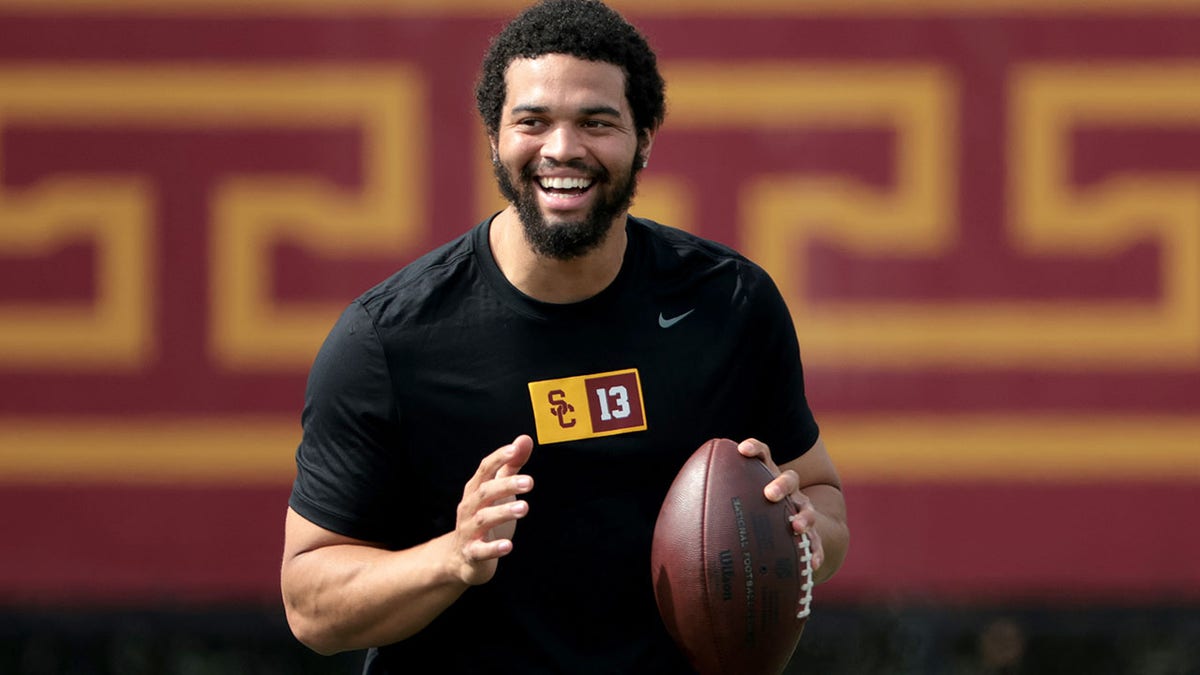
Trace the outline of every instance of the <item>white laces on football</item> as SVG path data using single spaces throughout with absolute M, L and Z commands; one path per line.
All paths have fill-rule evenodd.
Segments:
M 808 617 L 811 613 L 812 592 L 814 587 L 813 576 L 811 543 L 807 533 L 802 533 L 799 545 L 803 553 L 800 559 L 804 564 L 804 568 L 803 575 L 805 582 L 801 587 L 805 594 L 800 598 L 799 605 L 799 610 L 796 618 L 800 619 Z

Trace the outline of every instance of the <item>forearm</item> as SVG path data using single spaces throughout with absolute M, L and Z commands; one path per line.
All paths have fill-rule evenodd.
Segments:
M 814 574 L 814 581 L 819 584 L 831 578 L 841 566 L 846 556 L 849 540 L 849 533 L 846 521 L 846 510 L 844 498 L 840 489 L 831 485 L 819 484 L 806 487 L 801 490 L 810 500 L 817 515 L 816 528 L 822 544 L 824 558 L 820 567 Z
M 281 575 L 282 591 L 288 622 L 297 638 L 315 651 L 325 654 L 388 644 L 407 638 L 423 628 L 461 596 L 468 586 L 450 572 L 446 564 L 449 535 L 406 550 L 392 551 L 354 544 L 327 546 L 300 553 L 285 561 Z

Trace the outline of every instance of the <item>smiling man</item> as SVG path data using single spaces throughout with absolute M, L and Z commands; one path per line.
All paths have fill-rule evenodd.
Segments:
M 625 92 L 625 73 L 613 64 L 562 54 L 547 54 L 534 59 L 512 59 L 505 73 L 506 95 L 497 127 L 491 134 L 494 167 L 501 191 L 512 205 L 491 222 L 492 251 L 508 279 L 528 295 L 555 303 L 586 299 L 609 284 L 619 270 L 626 242 L 623 223 L 636 189 L 636 174 L 645 164 L 655 130 L 637 128 Z M 576 284 L 563 284 L 563 275 L 573 276 L 568 270 L 591 273 Z
M 764 489 L 763 499 L 797 503 L 793 530 L 812 539 L 817 581 L 829 578 L 841 564 L 849 540 L 839 479 L 806 400 L 797 338 L 784 301 L 764 270 L 730 249 L 627 213 L 665 115 L 664 84 L 645 39 L 616 13 L 594 0 L 549 0 L 524 11 L 495 38 L 484 60 L 476 94 L 501 192 L 511 204 L 455 240 L 422 257 L 352 302 L 329 334 L 309 376 L 295 481 L 287 515 L 281 583 L 289 623 L 299 640 L 323 654 L 370 647 L 364 672 L 517 673 L 686 673 L 691 671 L 658 617 L 651 580 L 650 546 L 656 516 L 673 478 L 693 450 L 712 437 L 741 438 L 740 452 L 762 457 L 777 475 Z
M 538 58 L 513 60 L 507 72 L 508 95 L 498 130 L 492 134 L 495 170 L 502 193 L 517 209 L 503 212 L 504 219 L 519 216 L 529 245 L 541 256 L 563 260 L 579 258 L 604 243 L 616 220 L 628 210 L 634 196 L 637 171 L 645 164 L 654 131 L 636 129 L 624 92 L 624 73 L 615 65 L 551 53 Z M 514 101 L 513 94 L 523 97 Z

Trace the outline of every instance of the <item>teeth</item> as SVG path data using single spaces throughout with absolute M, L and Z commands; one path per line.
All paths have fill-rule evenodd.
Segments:
M 539 179 L 542 187 L 549 189 L 579 189 L 586 188 L 591 185 L 592 179 L 571 177 L 544 177 Z

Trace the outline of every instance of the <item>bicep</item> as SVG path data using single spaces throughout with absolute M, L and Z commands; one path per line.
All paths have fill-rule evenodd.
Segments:
M 781 471 L 790 470 L 794 471 L 799 479 L 799 486 L 800 490 L 817 485 L 825 485 L 840 489 L 841 481 L 835 466 L 826 448 L 822 438 L 818 437 L 816 441 L 808 451 L 796 458 L 779 466 Z
M 283 557 L 285 566 L 297 557 L 309 552 L 328 547 L 342 545 L 354 545 L 378 548 L 378 544 L 340 534 L 316 524 L 289 507 L 286 515 L 284 549 Z
M 288 504 L 307 520 L 350 537 L 382 541 L 394 539 L 393 525 L 380 515 L 395 511 L 395 481 L 401 473 L 402 464 L 398 414 L 385 351 L 368 313 L 356 302 L 343 313 L 322 346 L 310 372 L 302 417 L 302 437 L 296 452 L 297 472 Z

